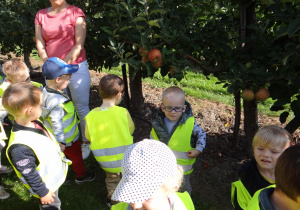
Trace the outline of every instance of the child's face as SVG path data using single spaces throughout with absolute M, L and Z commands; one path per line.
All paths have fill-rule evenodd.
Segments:
M 12 84 L 19 82 L 25 82 L 29 83 L 31 81 L 30 78 L 29 70 L 27 69 L 21 72 L 20 73 L 20 74 L 15 76 L 15 77 L 10 79 Z
M 184 102 L 185 104 L 185 102 L 183 97 L 174 97 L 168 96 L 163 99 L 163 103 L 161 106 L 161 108 L 167 118 L 171 121 L 178 121 L 182 114 L 185 110 Z
M 40 94 L 40 100 L 39 104 L 36 105 L 31 107 L 31 114 L 30 119 L 31 121 L 36 120 L 41 116 L 42 110 L 42 94 Z
M 264 170 L 275 170 L 275 166 L 278 158 L 282 153 L 284 150 L 290 146 L 290 144 L 288 141 L 287 143 L 282 146 L 283 145 L 270 145 L 268 144 L 264 145 L 264 146 L 259 144 L 254 147 L 254 156 L 257 163 L 259 167 L 260 168 Z
M 57 89 L 62 90 L 63 90 L 68 86 L 70 77 L 71 77 L 71 74 L 66 74 L 64 75 L 63 75 L 59 77 L 58 77 L 56 81 L 57 81 Z

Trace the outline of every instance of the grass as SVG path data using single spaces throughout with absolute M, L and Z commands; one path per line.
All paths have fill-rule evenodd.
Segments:
M 215 84 L 219 81 L 217 78 L 211 75 L 206 78 L 203 74 L 195 73 L 191 71 L 187 71 L 185 76 L 180 82 L 175 79 L 167 76 L 162 77 L 159 71 L 154 74 L 153 78 L 144 78 L 143 81 L 145 83 L 151 84 L 151 87 L 155 88 L 159 87 L 162 88 L 166 88 L 171 86 L 176 85 L 182 88 L 185 92 L 187 96 L 191 96 L 195 98 L 212 100 L 224 103 L 231 106 L 234 106 L 234 98 L 233 94 L 228 94 L 226 88 L 223 88 L 223 84 Z M 274 101 L 270 98 L 263 102 L 258 101 L 258 112 L 265 114 L 268 116 L 277 117 L 279 116 L 281 112 L 275 112 L 270 110 L 271 107 Z M 121 69 L 118 67 L 110 70 L 104 70 L 103 72 L 115 74 L 121 76 L 122 74 Z

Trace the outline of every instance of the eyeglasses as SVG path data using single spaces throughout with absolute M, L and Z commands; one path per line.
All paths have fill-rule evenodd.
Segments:
M 176 112 L 181 112 L 185 110 L 185 106 L 181 107 L 181 106 L 172 107 L 174 106 L 166 106 L 162 105 L 163 109 L 168 112 L 172 112 L 174 110 Z

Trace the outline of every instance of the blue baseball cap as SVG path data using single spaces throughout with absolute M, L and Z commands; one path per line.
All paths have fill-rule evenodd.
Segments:
M 79 65 L 75 64 L 68 64 L 64 61 L 59 58 L 55 57 L 51 57 L 46 61 L 42 67 L 42 73 L 44 77 L 48 80 L 52 80 L 65 74 L 69 74 L 77 72 L 79 68 Z

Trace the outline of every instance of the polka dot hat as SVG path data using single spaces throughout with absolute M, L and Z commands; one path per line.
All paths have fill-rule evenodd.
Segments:
M 124 202 L 129 203 L 139 203 L 148 200 L 160 187 L 165 181 L 168 178 L 175 175 L 177 171 L 177 164 L 176 159 L 172 151 L 168 147 L 167 145 L 156 140 L 145 139 L 142 141 L 137 143 L 130 146 L 126 151 L 123 158 L 122 163 L 122 174 L 123 176 L 114 193 L 112 196 L 112 200 Z

